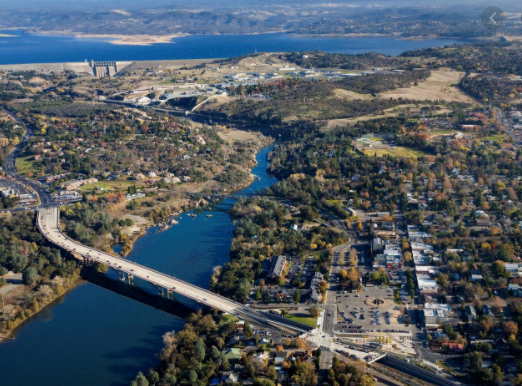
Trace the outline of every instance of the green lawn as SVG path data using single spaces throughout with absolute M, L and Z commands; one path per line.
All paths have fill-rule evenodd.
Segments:
M 309 317 L 299 317 L 292 315 L 289 314 L 285 315 L 285 318 L 304 324 L 311 327 L 317 327 L 317 318 Z
M 16 159 L 16 167 L 19 173 L 21 174 L 25 174 L 29 171 L 31 171 L 35 174 L 41 170 L 41 165 L 40 161 L 38 161 L 34 160 L 34 155 L 30 156 L 22 157 L 20 157 Z
M 99 181 L 95 183 L 83 185 L 80 189 L 82 191 L 90 191 L 94 188 L 99 188 L 97 187 L 103 188 L 104 191 L 111 190 L 120 190 L 124 189 L 125 190 L 130 186 L 136 184 L 137 186 L 140 184 L 135 181 L 121 181 L 115 180 L 117 181 Z
M 503 134 L 496 134 L 498 135 L 493 135 L 479 139 L 482 141 L 488 141 L 499 142 L 503 142 L 507 140 L 507 136 Z

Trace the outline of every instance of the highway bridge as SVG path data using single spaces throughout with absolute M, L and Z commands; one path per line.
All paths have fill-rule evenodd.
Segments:
M 254 310 L 246 306 L 177 278 L 113 255 L 91 248 L 69 238 L 61 232 L 59 225 L 59 218 L 60 210 L 58 206 L 47 206 L 39 209 L 37 216 L 37 226 L 46 239 L 60 247 L 71 252 L 76 257 L 85 261 L 99 262 L 112 268 L 125 278 L 139 278 L 150 283 L 161 293 L 177 293 L 207 306 L 218 309 L 254 323 L 288 331 L 297 335 L 301 335 L 312 331 L 313 328 L 300 323 L 289 320 L 273 314 Z

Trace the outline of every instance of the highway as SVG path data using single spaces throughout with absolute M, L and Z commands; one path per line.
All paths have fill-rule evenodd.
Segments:
M 248 320 L 258 324 L 263 324 L 278 328 L 284 328 L 295 333 L 301 334 L 311 332 L 311 328 L 296 322 L 286 320 L 271 314 L 253 310 L 241 304 L 189 283 L 152 269 L 113 255 L 88 247 L 69 238 L 60 231 L 59 224 L 59 206 L 50 206 L 38 209 L 37 224 L 42 234 L 51 242 L 72 253 L 77 257 L 101 263 L 121 272 L 144 280 L 159 288 L 163 288 L 167 290 L 187 297 L 197 302 Z
M 38 183 L 21 176 L 17 173 L 15 162 L 16 162 L 16 158 L 21 149 L 34 134 L 34 129 L 30 124 L 23 121 L 9 111 L 5 110 L 12 118 L 26 128 L 26 132 L 21 142 L 9 155 L 6 160 L 5 167 L 6 175 L 17 181 L 32 190 L 35 191 L 40 200 L 40 206 L 47 207 L 55 204 L 54 200 L 49 192 L 42 186 Z

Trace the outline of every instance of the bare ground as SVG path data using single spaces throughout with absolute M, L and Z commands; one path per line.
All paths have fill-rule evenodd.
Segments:
M 402 88 L 382 93 L 378 96 L 381 98 L 391 98 L 396 99 L 401 98 L 419 100 L 429 100 L 433 101 L 458 102 L 475 103 L 474 100 L 459 90 L 456 86 L 460 80 L 464 75 L 464 73 L 448 69 L 439 69 L 432 72 L 430 77 L 416 86 L 406 88 Z

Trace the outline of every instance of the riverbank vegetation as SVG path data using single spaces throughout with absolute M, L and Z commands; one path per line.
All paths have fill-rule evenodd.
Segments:
M 231 247 L 231 261 L 223 267 L 216 267 L 211 279 L 210 287 L 213 291 L 241 302 L 247 301 L 254 280 L 262 275 L 265 260 L 280 255 L 299 256 L 308 251 L 316 249 L 320 246 L 328 248 L 342 243 L 348 239 L 347 234 L 323 227 L 312 227 L 306 232 L 297 231 L 290 228 L 294 225 L 300 227 L 306 221 L 312 220 L 309 209 L 305 207 L 300 211 L 292 211 L 284 204 L 260 197 L 238 199 L 231 212 L 235 226 L 234 237 Z
M 8 335 L 27 318 L 36 313 L 43 307 L 76 285 L 80 279 L 80 267 L 74 260 L 66 260 L 62 255 L 59 249 L 48 243 L 38 230 L 35 224 L 34 214 L 30 212 L 14 214 L 4 214 L 0 219 L 0 275 L 5 280 L 4 284 L 11 289 L 4 295 L 5 303 L 1 316 L 0 333 Z
M 205 314 L 200 312 L 190 315 L 183 329 L 178 332 L 168 332 L 163 336 L 164 346 L 160 354 L 160 365 L 144 374 L 140 373 L 130 386 L 139 386 L 200 385 L 234 383 L 249 380 L 256 386 L 273 386 L 278 378 L 278 374 L 272 360 L 275 355 L 285 349 L 303 349 L 304 340 L 299 338 L 293 339 L 287 338 L 277 345 L 270 339 L 262 343 L 260 335 L 254 333 L 247 321 L 243 328 L 238 328 L 237 319 L 229 315 Z M 317 369 L 313 354 L 303 350 L 304 358 L 298 355 L 285 357 L 281 367 L 289 380 L 302 386 L 315 386 L 317 382 Z

